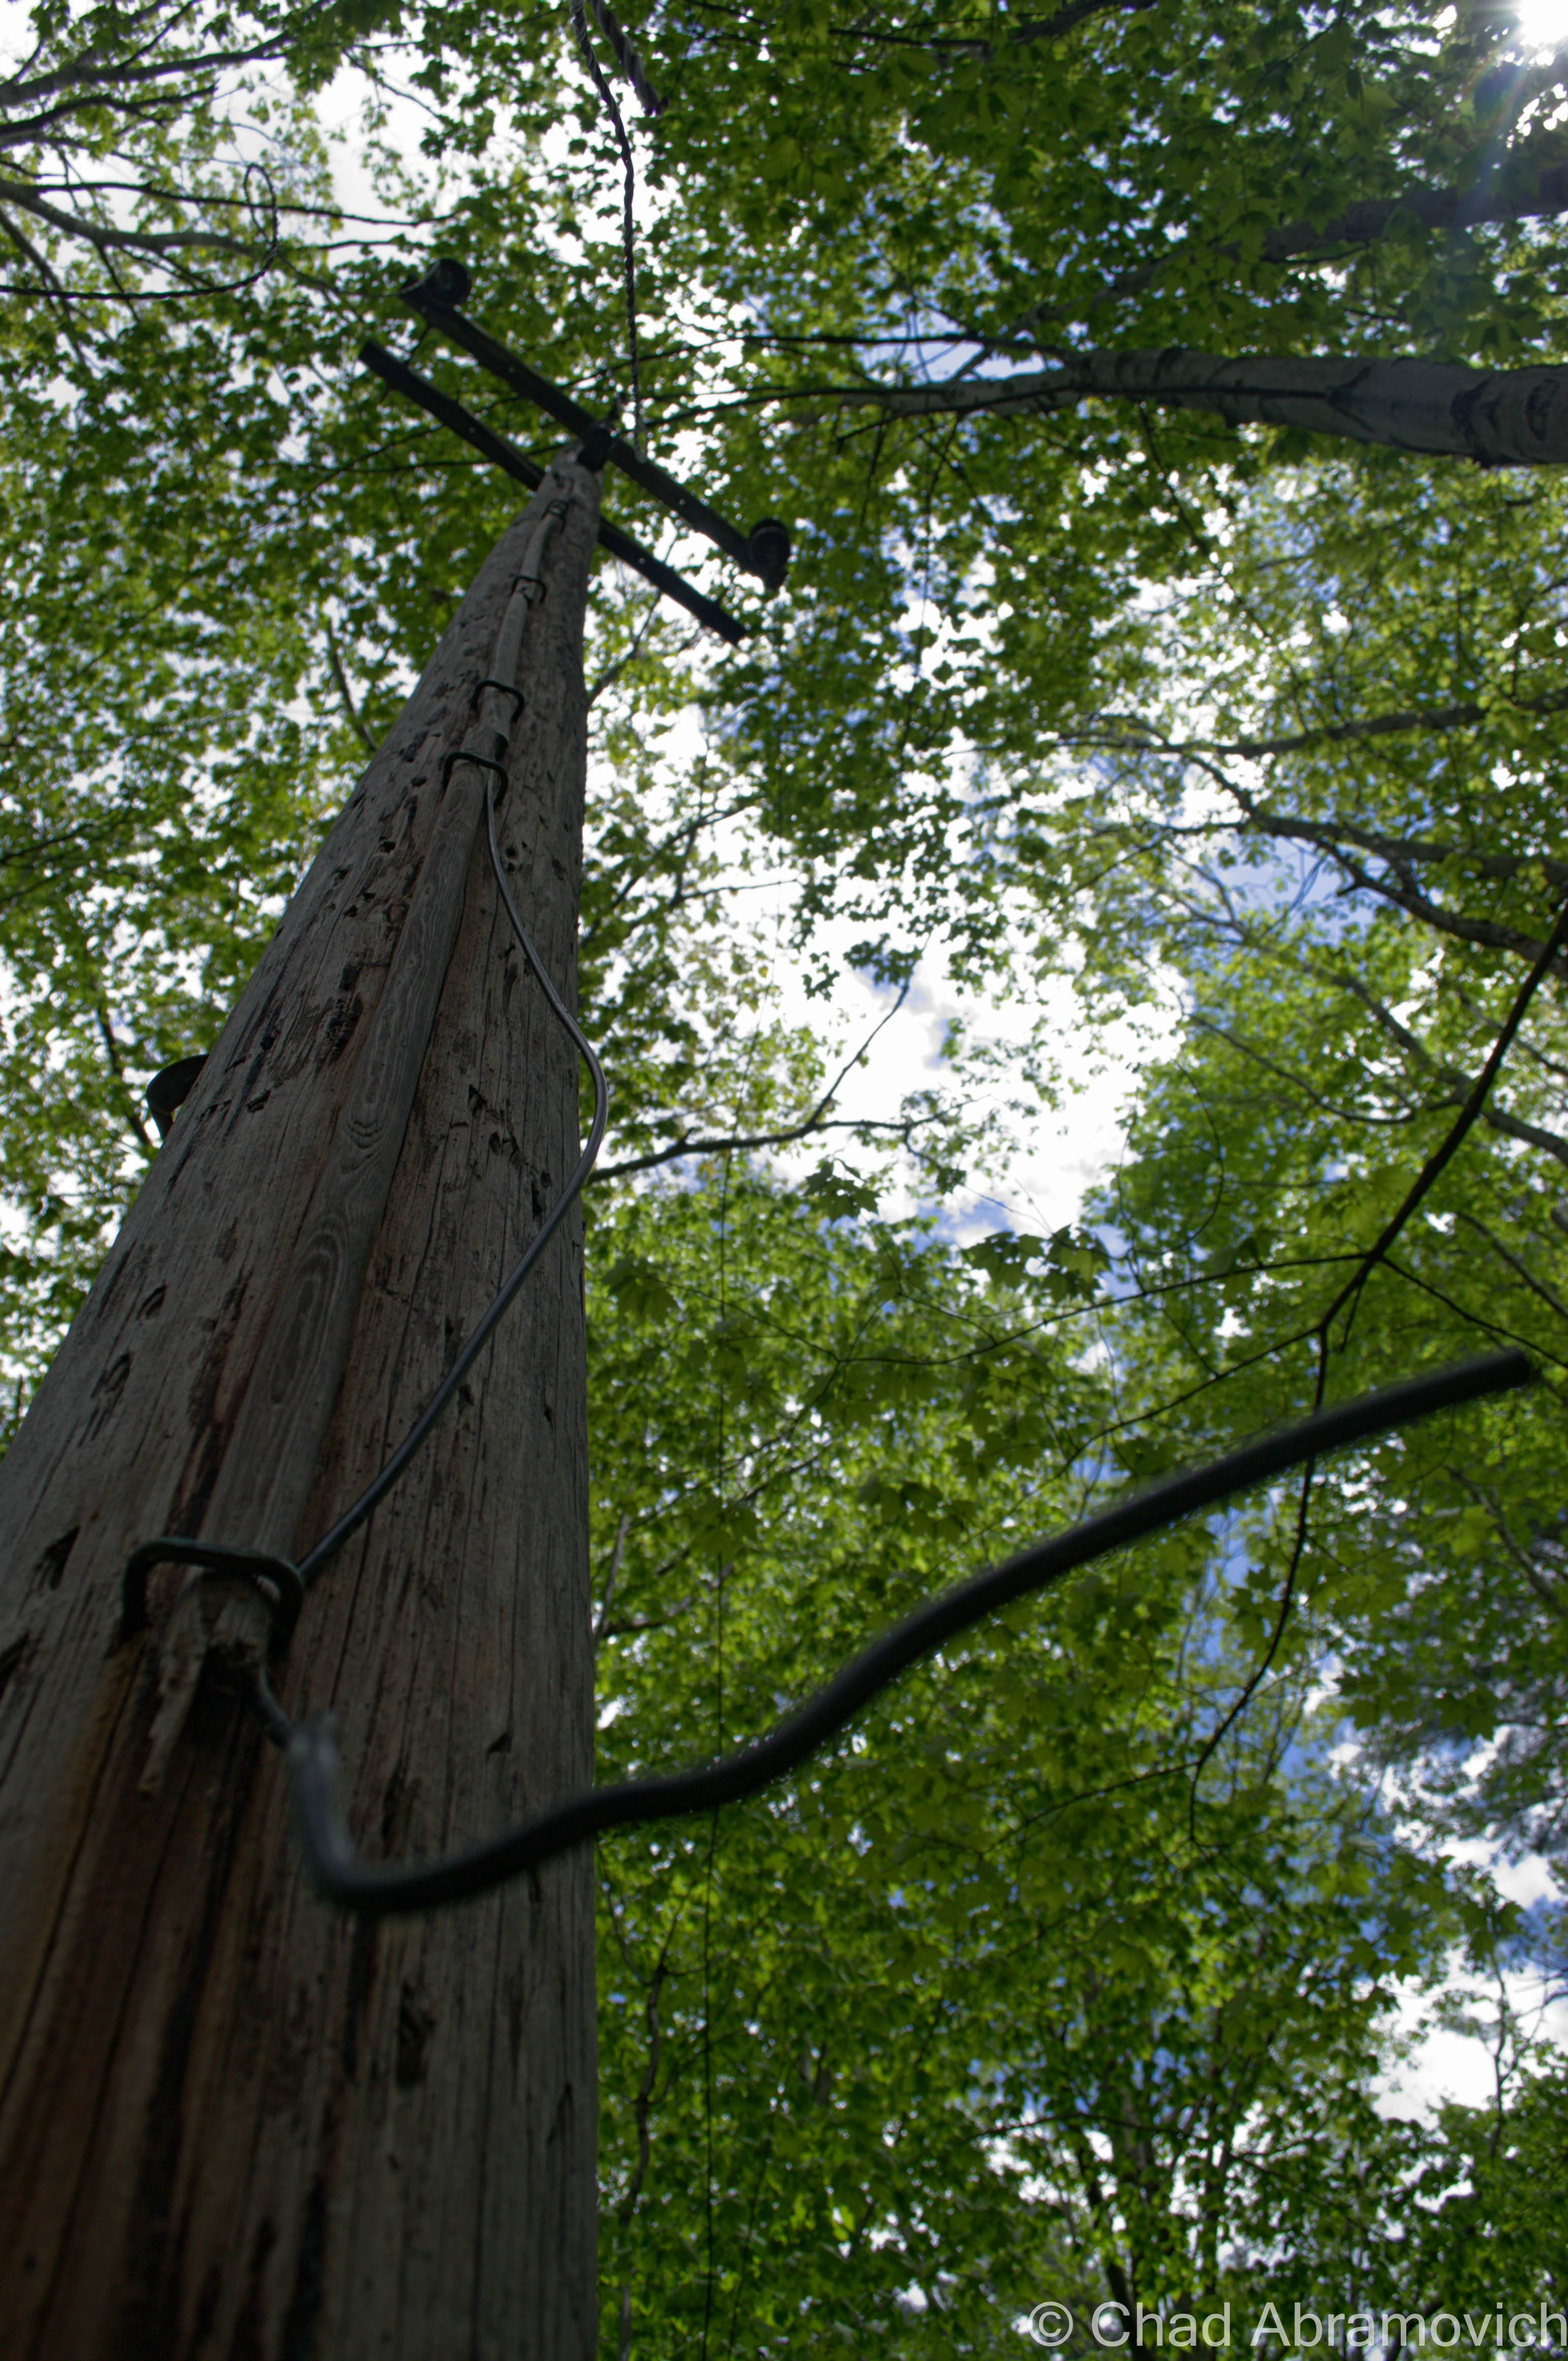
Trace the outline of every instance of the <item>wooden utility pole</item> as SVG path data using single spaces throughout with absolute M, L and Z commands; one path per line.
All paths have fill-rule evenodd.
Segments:
M 500 616 L 550 503 L 558 514 L 524 637 L 499 840 L 522 917 L 557 984 L 573 996 L 585 767 L 581 626 L 599 488 L 588 469 L 565 459 L 490 555 L 397 724 L 330 834 L 200 1076 L 0 1470 L 0 2344 L 12 2361 L 589 2361 L 595 2345 L 595 2074 L 590 1861 L 578 1852 L 480 1900 L 420 1917 L 356 1921 L 321 1904 L 297 1870 L 284 1770 L 244 1703 L 207 1677 L 149 1783 L 160 1653 L 181 1571 L 154 1576 L 150 1632 L 121 1637 L 120 1573 L 133 1547 L 170 1532 L 299 1555 L 378 1472 L 561 1189 L 577 1157 L 578 1063 L 517 949 L 486 861 L 478 774 L 444 758 L 474 738 Z M 350 1825 L 370 1858 L 437 1854 L 590 1780 L 592 1747 L 581 1228 L 572 1220 L 404 1479 L 313 1587 L 276 1683 L 289 1712 L 336 1711 Z

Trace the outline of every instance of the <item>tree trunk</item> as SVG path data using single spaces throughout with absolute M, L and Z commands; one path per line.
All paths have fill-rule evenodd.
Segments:
M 136 1544 L 167 1532 L 302 1553 L 377 1472 L 571 1171 L 577 1151 L 577 1061 L 516 950 L 477 837 L 455 874 L 453 948 L 420 930 L 464 772 L 443 795 L 443 756 L 473 737 L 475 700 L 523 552 L 548 501 L 570 498 L 525 638 L 500 840 L 524 919 L 560 988 L 573 994 L 585 757 L 580 627 L 598 500 L 593 477 L 562 463 L 485 565 L 399 722 L 330 834 L 201 1075 L 0 1471 L 0 2318 L 15 2356 L 221 2356 L 590 2361 L 595 2341 L 595 2082 L 590 1861 L 576 1855 L 494 1896 L 425 1918 L 356 1923 L 320 1904 L 295 1867 L 283 1771 L 237 1697 L 206 1680 L 148 1792 L 159 1634 L 179 1578 L 155 1576 L 152 1637 L 120 1639 L 120 1569 Z M 340 1719 L 351 1824 L 370 1853 L 433 1853 L 587 1782 L 592 1753 L 581 1229 L 571 1222 L 408 1476 L 313 1588 L 278 1683 L 291 1715 L 331 1705 Z M 370 1209 L 342 1382 L 326 1386 L 308 1481 L 291 1504 L 254 1480 L 269 1430 L 247 1389 L 267 1368 L 285 1428 L 299 1408 L 278 1339 L 300 1331 L 299 1258 L 357 1144 L 365 1104 L 393 1130 L 385 1213 Z M 434 1030 L 412 1038 L 401 1113 L 387 1079 L 433 959 Z M 234 1527 L 221 1504 L 266 1495 L 270 1532 Z
M 1466 456 L 1486 466 L 1559 464 L 1568 460 L 1568 371 L 1550 366 L 1496 372 L 1410 358 L 1306 357 L 1288 356 L 1216 357 L 1181 348 L 1166 350 L 1087 353 L 1044 370 L 914 387 L 847 387 L 831 390 L 839 406 L 874 406 L 891 415 L 1047 412 L 1069 408 L 1088 398 L 1131 400 L 1157 406 L 1215 411 L 1231 424 L 1268 423 L 1381 444 L 1410 452 Z

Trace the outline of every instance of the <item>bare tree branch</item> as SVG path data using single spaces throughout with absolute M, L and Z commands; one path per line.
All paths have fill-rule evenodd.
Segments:
M 1559 1318 L 1568 1322 L 1568 1307 L 1555 1290 L 1535 1274 L 1477 1217 L 1462 1207 L 1457 1213 L 1458 1220 L 1479 1235 L 1491 1251 L 1511 1268 L 1526 1286 L 1553 1311 Z
M 1476 1483 L 1458 1469 L 1450 1470 L 1475 1499 L 1486 1508 L 1500 1539 L 1526 1577 L 1532 1591 L 1557 1621 L 1568 1621 L 1568 1606 L 1543 1576 L 1530 1553 L 1518 1541 L 1494 1492 L 1487 1487 Z
M 254 245 L 223 233 L 195 230 L 163 232 L 121 230 L 51 205 L 26 183 L 0 179 L 0 198 L 20 206 L 66 236 L 87 242 L 102 251 L 113 250 L 159 258 L 177 251 L 192 249 L 215 250 L 248 256 L 254 254 Z
M 37 271 L 42 290 L 58 313 L 61 328 L 82 367 L 88 367 L 88 357 L 76 334 L 71 316 L 71 295 L 54 271 L 48 258 L 5 213 L 0 212 L 0 229 Z
M 1358 1000 L 1385 1032 L 1418 1064 L 1453 1090 L 1463 1093 L 1469 1086 L 1463 1071 L 1438 1058 L 1350 971 L 1334 969 L 1320 971 Z M 1568 1167 L 1568 1139 L 1498 1108 L 1488 1098 L 1481 1111 L 1481 1120 L 1489 1129 L 1540 1148 Z M 1459 1104 L 1458 1098 L 1445 1102 L 1436 1102 L 1432 1111 L 1445 1104 Z
M 1440 188 L 1416 183 L 1390 197 L 1358 201 L 1319 221 L 1305 217 L 1266 230 L 1259 258 L 1278 267 L 1293 260 L 1324 258 L 1376 241 L 1401 220 L 1411 220 L 1429 229 L 1448 232 L 1568 213 L 1568 142 L 1558 128 L 1522 144 L 1493 170 L 1480 169 L 1469 184 Z M 1103 296 L 1115 299 L 1142 292 L 1193 249 L 1178 246 L 1108 283 Z M 1212 245 L 1205 250 L 1231 261 L 1241 261 L 1245 250 L 1235 242 Z M 1017 334 L 1048 312 L 1048 299 L 1018 324 Z
M 1323 746 L 1420 731 L 1441 733 L 1478 725 L 1501 710 L 1544 717 L 1568 708 L 1568 686 L 1521 696 L 1500 695 L 1494 703 L 1465 702 L 1448 706 L 1411 708 L 1348 721 L 1322 724 L 1275 736 L 1229 740 L 1169 740 L 1136 717 L 1102 716 L 1103 731 L 1066 732 L 1049 741 L 1053 745 L 1181 756 L 1203 752 L 1255 760 Z M 1460 857 L 1453 848 L 1409 846 L 1412 857 L 1426 859 Z M 1365 840 L 1369 850 L 1393 840 Z M 1562 864 L 1564 881 L 1568 883 L 1568 864 Z
M 107 1008 L 100 1003 L 94 1012 L 107 1058 L 116 1086 L 116 1095 L 120 1100 L 122 1115 L 149 1159 L 156 1153 L 157 1143 L 151 1138 L 142 1120 L 126 1078 L 118 1043 Z
M 343 706 L 349 722 L 370 754 L 374 755 L 378 750 L 377 741 L 369 730 L 353 697 L 332 627 L 328 623 L 324 628 L 331 667 Z
M 795 1126 L 766 1134 L 694 1137 L 687 1134 L 663 1148 L 617 1163 L 597 1166 L 587 1184 L 626 1176 L 698 1154 L 739 1153 L 787 1144 L 830 1130 L 842 1129 L 862 1134 L 876 1132 L 895 1132 L 906 1144 L 914 1128 L 937 1119 L 935 1115 L 897 1119 L 826 1118 L 816 1111 Z
M 1400 873 L 1401 840 L 1380 838 L 1347 823 L 1320 823 L 1270 813 L 1245 790 L 1216 769 L 1212 774 L 1242 807 L 1249 824 L 1264 836 L 1310 844 L 1337 862 L 1353 886 L 1387 901 L 1438 931 L 1475 945 L 1533 960 L 1542 951 L 1541 939 L 1497 920 L 1473 917 L 1445 908 L 1421 891 L 1408 870 Z M 1568 865 L 1539 856 L 1470 855 L 1458 849 L 1418 843 L 1407 855 L 1412 862 L 1453 859 L 1472 861 L 1486 873 L 1507 880 L 1536 867 L 1559 889 L 1568 883 Z M 1346 850 L 1347 842 L 1357 844 L 1387 862 L 1393 875 L 1376 875 Z M 1568 962 L 1559 959 L 1553 972 L 1568 982 Z

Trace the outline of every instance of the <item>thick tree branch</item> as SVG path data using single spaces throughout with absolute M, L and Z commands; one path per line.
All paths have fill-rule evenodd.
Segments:
M 1179 755 L 1205 752 L 1255 760 L 1330 745 L 1415 732 L 1441 733 L 1478 725 L 1500 710 L 1541 717 L 1568 709 L 1568 685 L 1522 697 L 1500 694 L 1495 703 L 1465 702 L 1453 705 L 1412 708 L 1344 722 L 1322 724 L 1268 738 L 1168 740 L 1133 716 L 1126 719 L 1125 730 L 1144 732 L 1140 737 L 1117 734 L 1118 715 L 1103 715 L 1104 733 L 1067 733 L 1054 741 L 1059 745 Z M 1422 859 L 1468 858 L 1454 848 L 1409 844 L 1411 857 Z M 1377 849 L 1386 840 L 1367 840 L 1367 849 Z M 1564 882 L 1568 882 L 1568 864 L 1562 864 Z
M 1516 150 L 1495 173 L 1479 172 L 1471 186 L 1435 189 L 1416 185 L 1389 199 L 1361 201 L 1320 223 L 1304 218 L 1265 233 L 1263 258 L 1280 264 L 1304 255 L 1374 241 L 1402 217 L 1413 219 L 1431 230 L 1448 231 L 1568 213 L 1568 143 L 1557 130 Z M 1222 249 L 1233 257 L 1241 250 L 1233 247 Z
M 1568 142 L 1558 128 L 1523 144 L 1493 170 L 1480 170 L 1469 185 L 1437 188 L 1416 184 L 1389 198 L 1360 200 L 1317 222 L 1306 216 L 1265 231 L 1259 258 L 1277 267 L 1299 258 L 1325 258 L 1351 247 L 1372 244 L 1402 220 L 1412 220 L 1431 230 L 1448 232 L 1568 213 Z M 1103 291 L 1112 300 L 1142 292 L 1193 249 L 1176 247 L 1115 279 Z M 1244 258 L 1242 246 L 1230 242 L 1210 246 L 1207 251 L 1234 262 Z M 1049 310 L 1048 300 L 1021 320 L 1013 333 L 1021 333 Z
M 1274 816 L 1254 814 L 1255 823 L 1273 834 L 1288 828 L 1332 851 L 1338 842 L 1350 844 L 1387 862 L 1395 870 L 1459 861 L 1484 875 L 1506 884 L 1533 871 L 1541 873 L 1552 885 L 1568 887 L 1568 862 L 1543 854 L 1494 855 L 1431 840 L 1390 838 L 1342 819 L 1321 824 L 1292 819 L 1274 825 Z
M 321 6 L 293 18 L 287 31 L 279 30 L 256 42 L 225 49 L 179 50 L 141 65 L 117 49 L 85 48 L 67 62 L 42 73 L 28 76 L 25 71 L 0 82 L 0 113 L 9 114 L 62 93 L 78 93 L 78 105 L 103 104 L 104 93 L 211 74 L 280 59 L 294 46 L 313 20 L 330 12 Z M 171 25 L 186 10 L 171 12 Z
M 1319 823 L 1268 813 L 1244 789 L 1216 772 L 1258 833 L 1279 840 L 1310 844 L 1339 863 L 1351 885 L 1386 900 L 1437 931 L 1475 945 L 1533 960 L 1542 951 L 1541 940 L 1497 921 L 1471 917 L 1444 908 L 1420 891 L 1408 869 L 1401 873 L 1403 840 L 1381 839 L 1350 825 Z M 1470 855 L 1455 850 L 1417 842 L 1407 857 L 1413 862 L 1456 858 L 1471 860 L 1486 873 L 1506 880 L 1535 866 L 1559 889 L 1568 881 L 1568 865 L 1539 856 Z M 1393 876 L 1376 876 L 1345 849 L 1354 842 L 1388 862 Z M 1553 967 L 1560 979 L 1568 982 L 1568 962 L 1559 957 Z
M 1217 412 L 1230 425 L 1266 424 L 1342 436 L 1412 452 L 1468 457 L 1486 466 L 1559 464 L 1568 460 L 1568 372 L 1552 365 L 1496 372 L 1420 359 L 1266 355 L 1227 357 L 1176 347 L 1164 351 L 1090 352 L 1069 357 L 1046 369 L 916 386 L 863 384 L 806 390 L 806 399 L 829 400 L 839 408 L 872 407 L 895 416 L 1052 414 L 1091 398 Z M 800 399 L 781 388 L 777 400 Z
M 911 48 L 988 62 L 1007 50 L 1060 38 L 1091 17 L 1113 12 L 1123 15 L 1142 14 L 1158 4 L 1158 0 L 1069 0 L 1068 4 L 1043 18 L 1026 19 L 1008 28 L 1001 42 L 958 35 L 883 33 L 867 26 L 834 27 L 834 37 L 863 46 Z

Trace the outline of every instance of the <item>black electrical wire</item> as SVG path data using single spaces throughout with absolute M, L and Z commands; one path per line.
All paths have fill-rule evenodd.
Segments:
M 308 1588 L 331 1557 L 369 1515 L 400 1477 L 436 1423 L 580 1194 L 599 1151 L 608 1124 L 608 1088 L 600 1060 L 556 989 L 522 922 L 506 880 L 496 833 L 497 801 L 493 777 L 488 784 L 486 808 L 488 853 L 503 906 L 524 955 L 551 1007 L 587 1066 L 594 1093 L 594 1112 L 588 1136 L 569 1182 L 466 1342 L 434 1394 L 395 1451 L 362 1495 L 300 1562 L 297 1570 L 302 1586 Z
M 1535 1371 L 1526 1355 L 1516 1350 L 1461 1362 L 1313 1414 L 1200 1467 L 1174 1475 L 930 1600 L 861 1651 L 818 1692 L 761 1739 L 719 1761 L 670 1774 L 583 1791 L 444 1861 L 406 1866 L 366 1864 L 359 1860 L 337 1801 L 338 1758 L 331 1714 L 291 1725 L 262 1679 L 256 1700 L 270 1736 L 283 1747 L 292 1776 L 296 1827 L 310 1874 L 323 1894 L 365 1915 L 401 1914 L 471 1897 L 618 1827 L 702 1813 L 751 1795 L 808 1760 L 908 1666 L 1011 1601 L 1037 1591 L 1074 1569 L 1335 1449 L 1392 1431 L 1417 1418 L 1530 1382 Z

